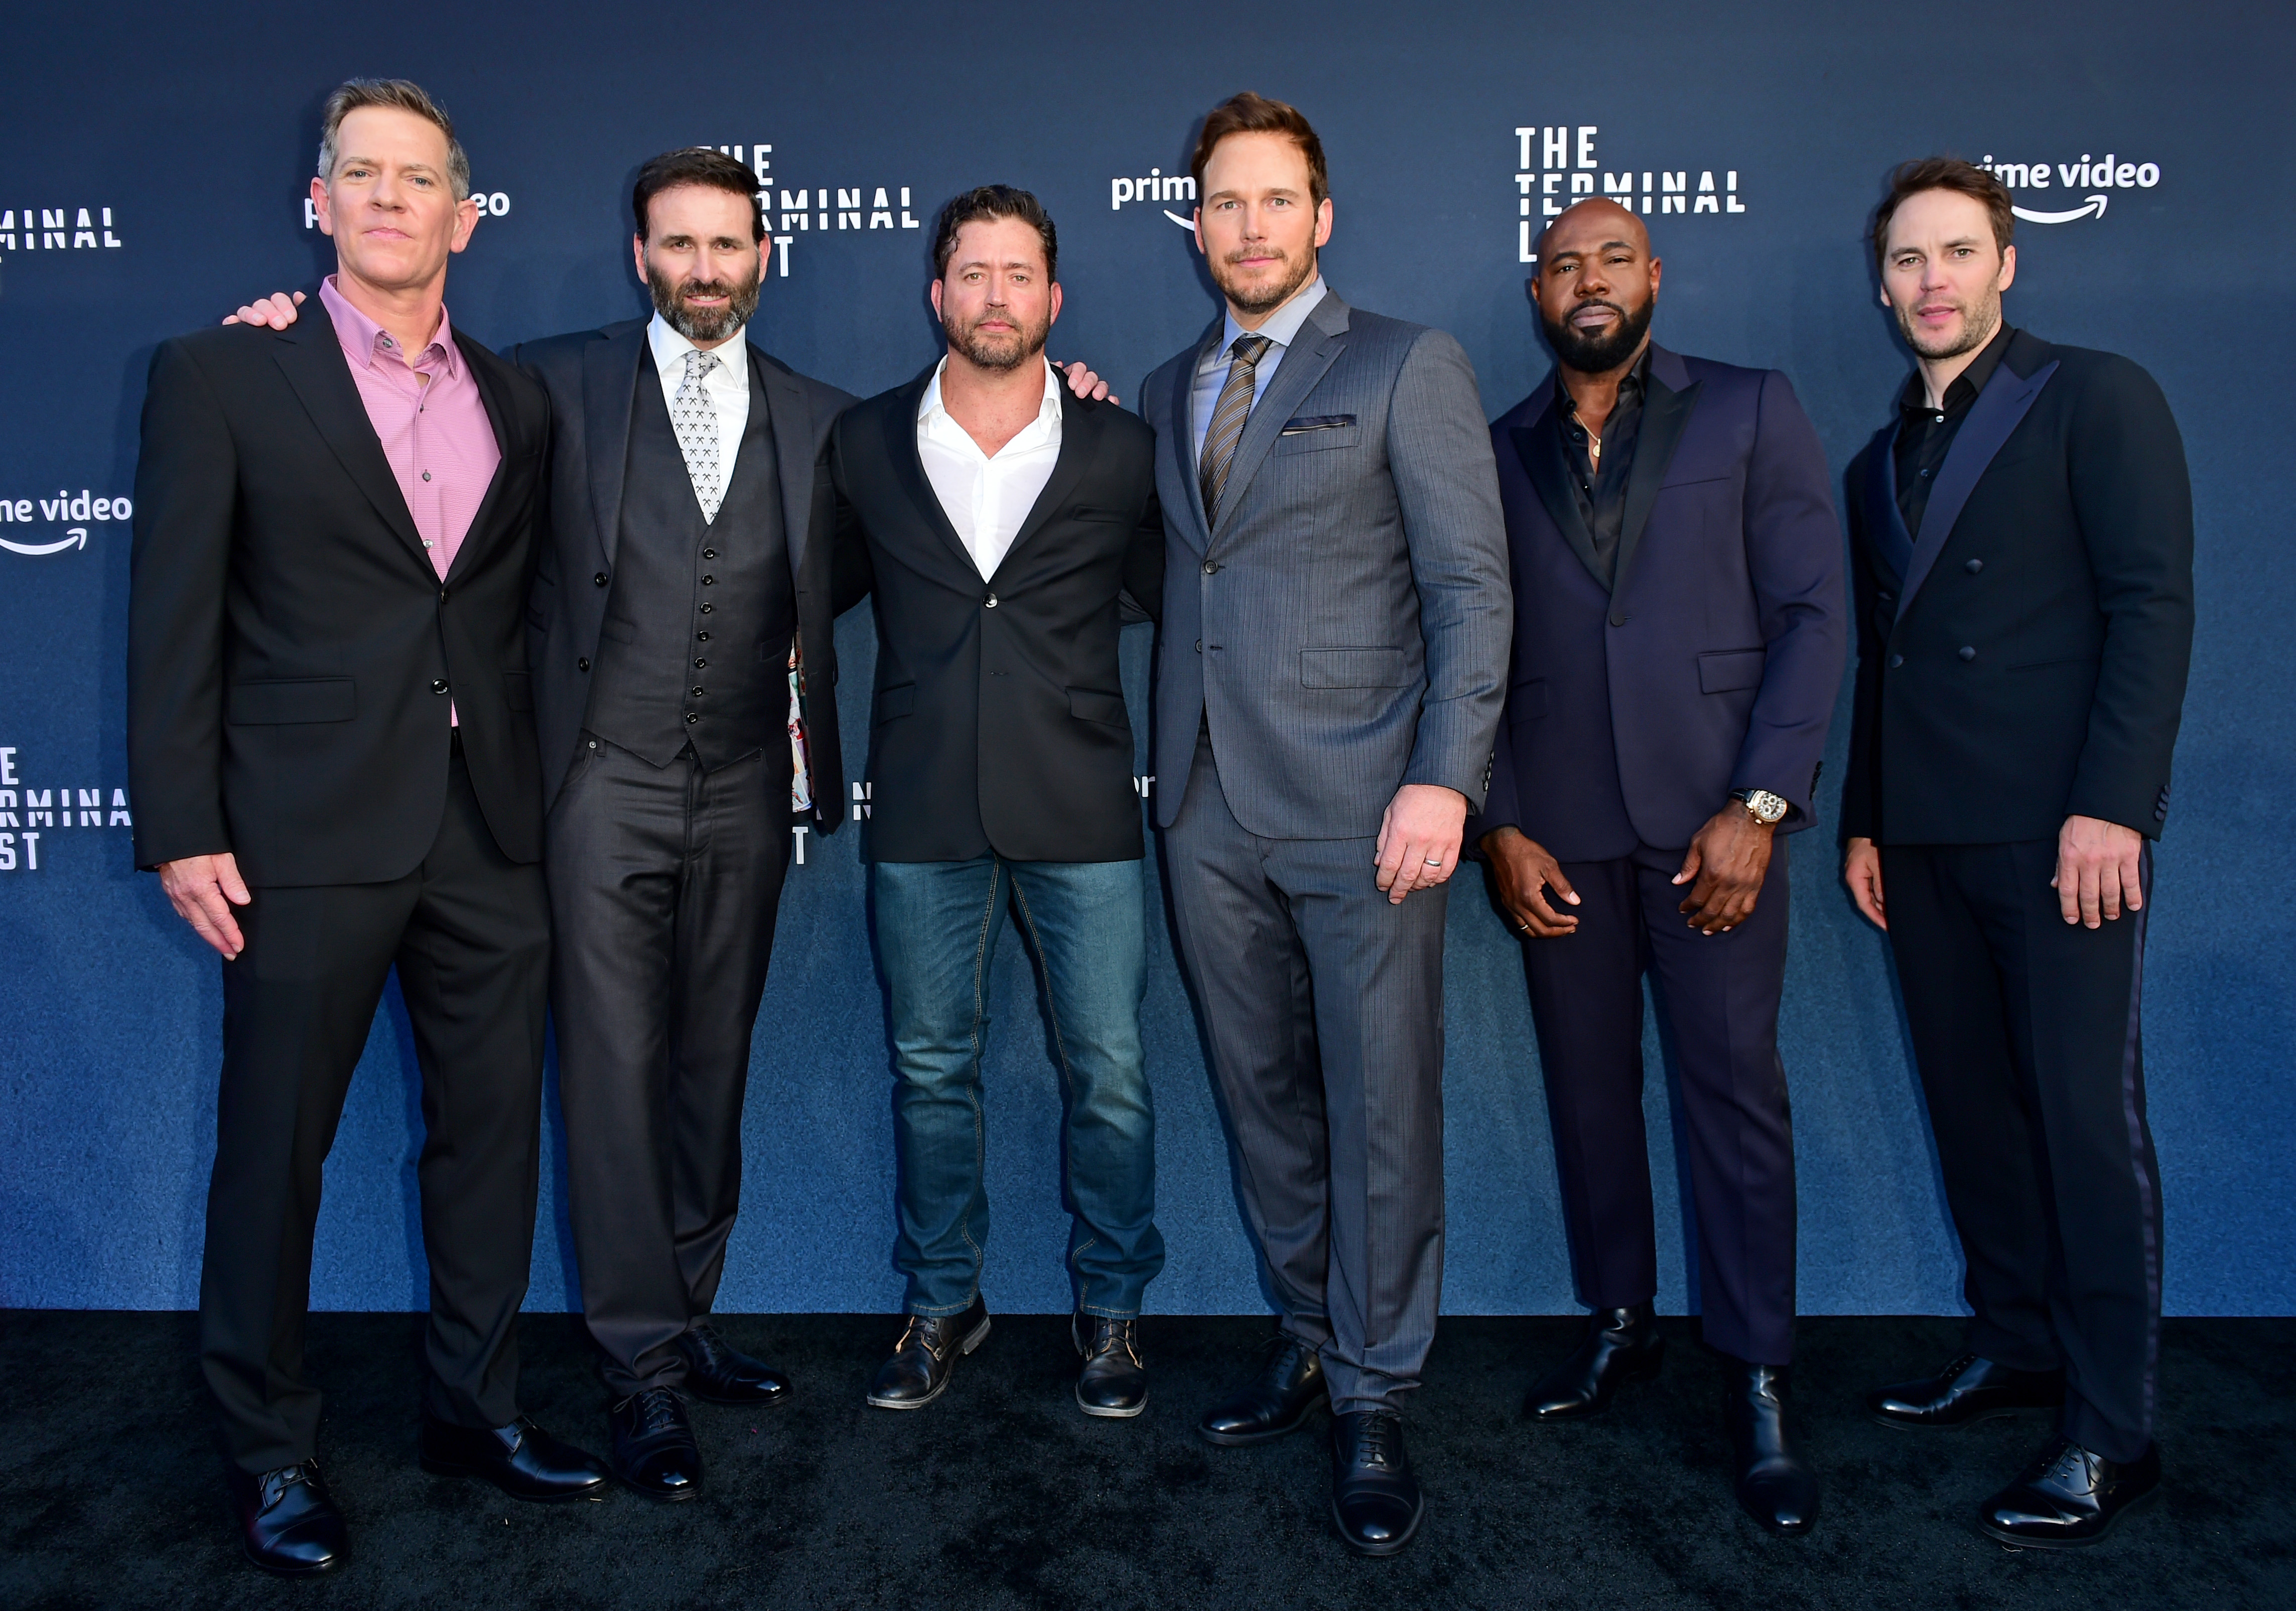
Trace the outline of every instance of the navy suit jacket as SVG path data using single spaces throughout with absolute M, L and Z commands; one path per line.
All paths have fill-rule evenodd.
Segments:
M 1578 509 L 1554 416 L 1559 386 L 1554 374 L 1491 427 L 1511 554 L 1515 615 L 1512 663 L 1485 810 L 1469 825 L 1470 842 L 1492 828 L 1513 825 L 1565 862 L 1620 859 L 1642 845 L 1682 849 L 1738 788 L 1768 789 L 1790 801 L 1784 831 L 1805 827 L 1847 655 L 1843 549 L 1823 448 L 1784 374 L 1684 357 L 1655 345 L 1611 585 L 1600 580 L 1592 538 Z

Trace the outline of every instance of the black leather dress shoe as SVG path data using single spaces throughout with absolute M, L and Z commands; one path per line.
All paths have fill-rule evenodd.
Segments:
M 424 1470 L 437 1475 L 480 1478 L 516 1500 L 541 1502 L 603 1499 L 611 1475 L 605 1465 L 583 1451 L 550 1434 L 524 1415 L 503 1428 L 474 1429 L 453 1425 L 425 1412 L 420 1435 L 420 1463 Z
M 1872 1417 L 1883 1425 L 1903 1428 L 1956 1428 L 2022 1411 L 2060 1409 L 2065 1397 L 2065 1377 L 2062 1369 L 2041 1371 L 2018 1370 L 1972 1354 L 1963 1354 L 1934 1376 L 1881 1388 L 1868 1393 L 1865 1401 Z
M 1586 1336 L 1570 1355 L 1533 1385 L 1526 1397 L 1525 1414 L 1532 1420 L 1544 1423 L 1584 1419 L 1607 1410 L 1621 1385 L 1651 1379 L 1658 1375 L 1665 1344 L 1647 1303 L 1594 1312 Z
M 1137 1319 L 1113 1319 L 1078 1313 L 1072 1318 L 1072 1337 L 1084 1361 L 1075 1390 L 1077 1403 L 1086 1415 L 1102 1418 L 1127 1418 L 1141 1415 L 1147 1402 L 1147 1377 L 1138 1344 Z
M 663 1501 L 683 1501 L 697 1496 L 702 1485 L 702 1465 L 686 1407 L 676 1391 L 659 1386 L 640 1391 L 613 1406 L 609 1413 L 612 1435 L 611 1467 L 615 1475 L 638 1492 Z
M 983 1298 L 978 1295 L 961 1315 L 941 1318 L 910 1316 L 890 1357 L 875 1371 L 865 1400 L 871 1406 L 895 1410 L 914 1410 L 931 1403 L 945 1391 L 952 1378 L 955 1360 L 978 1349 L 990 1333 L 991 1320 Z
M 1296 1339 L 1280 1332 L 1269 1340 L 1266 1358 L 1251 1380 L 1201 1416 L 1198 1430 L 1207 1441 L 1220 1446 L 1250 1446 L 1281 1438 L 1302 1426 L 1318 1402 L 1328 1402 L 1327 1384 L 1316 1351 Z
M 2090 1545 L 2105 1536 L 2122 1515 L 2156 1492 L 2161 1480 L 2157 1446 L 2150 1446 L 2136 1462 L 2113 1462 L 2061 1436 L 2011 1485 L 1985 1501 L 1979 1509 L 1979 1527 L 1988 1536 L 2020 1548 L 2067 1549 Z
M 1784 1369 L 1734 1362 L 1725 1410 L 1734 1450 L 1737 1497 L 1742 1508 L 1761 1525 L 1782 1535 L 1797 1536 L 1810 1532 L 1818 1510 L 1819 1485 L 1816 1474 L 1795 1454 L 1787 1433 L 1785 1400 L 1788 1377 Z
M 348 1556 L 348 1527 L 324 1484 L 315 1459 L 257 1475 L 227 1466 L 226 1477 L 244 1553 L 252 1565 L 280 1576 L 312 1576 L 338 1568 Z
M 1335 1413 L 1332 1428 L 1332 1516 L 1345 1544 L 1358 1554 L 1382 1558 L 1398 1553 L 1415 1536 L 1425 1513 L 1425 1500 L 1408 1464 L 1399 1417 L 1390 1410 Z
M 787 1402 L 791 1393 L 789 1381 L 784 1374 L 726 1344 L 707 1322 L 692 1327 L 677 1339 L 676 1347 L 687 1367 L 684 1390 L 711 1403 L 771 1408 Z

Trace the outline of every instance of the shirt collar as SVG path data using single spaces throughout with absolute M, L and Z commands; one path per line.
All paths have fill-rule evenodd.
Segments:
M 1268 339 L 1275 347 L 1286 349 L 1293 343 L 1311 310 L 1327 295 L 1327 288 L 1319 273 L 1310 284 L 1281 307 L 1254 332 L 1246 332 L 1238 323 L 1231 310 L 1226 315 L 1221 344 L 1207 367 L 1225 364 L 1232 352 L 1234 341 L 1242 335 L 1256 334 Z
M 1619 402 L 1621 406 L 1630 400 L 1638 405 L 1645 396 L 1654 346 L 1652 342 L 1645 342 L 1641 356 L 1620 382 Z M 1558 372 L 1555 380 L 1555 389 L 1561 399 L 1561 413 L 1566 418 L 1576 418 L 1576 400 L 1562 382 Z
M 1949 413 L 1972 402 L 1981 392 L 1999 366 L 2014 330 L 2005 322 L 1974 359 L 1948 388 L 1942 401 L 1944 412 Z M 1917 366 L 1900 398 L 1902 412 L 1930 415 L 1939 411 L 1930 408 L 1923 380 Z
M 657 309 L 648 324 L 646 333 L 657 370 L 675 383 L 684 379 L 687 354 L 697 349 L 695 344 L 671 327 Z M 749 382 L 748 365 L 741 360 L 745 355 L 746 325 L 727 341 L 711 350 L 722 360 L 713 376 L 721 377 L 736 395 L 746 395 Z
M 947 416 L 941 393 L 942 378 L 948 361 L 945 354 L 935 368 L 920 401 L 917 417 L 922 423 L 937 415 Z M 1039 422 L 1059 419 L 1062 408 L 1059 375 L 1048 360 L 1040 359 L 1045 368 L 1045 387 L 1038 418 Z
M 447 376 L 459 376 L 463 359 L 454 340 L 450 317 L 442 304 L 439 325 L 429 346 L 411 358 L 398 353 L 398 342 L 378 324 L 357 308 L 338 290 L 335 275 L 330 275 L 323 280 L 319 298 L 328 312 L 348 358 L 362 366 L 372 368 L 379 350 L 392 352 L 411 367 L 434 349 L 442 354 L 438 368 Z

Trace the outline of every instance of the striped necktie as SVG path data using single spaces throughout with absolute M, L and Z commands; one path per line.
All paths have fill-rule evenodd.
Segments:
M 1205 436 L 1200 469 L 1200 483 L 1208 524 L 1216 525 L 1222 494 L 1234 456 L 1254 401 L 1257 363 L 1274 342 L 1265 336 L 1248 334 L 1238 337 L 1231 348 L 1231 365 Z

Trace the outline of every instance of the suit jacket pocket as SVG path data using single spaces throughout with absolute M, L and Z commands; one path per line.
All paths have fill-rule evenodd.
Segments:
M 1354 447 L 1359 440 L 1360 430 L 1352 416 L 1334 416 L 1345 419 L 1345 423 L 1298 430 L 1286 426 L 1270 449 L 1270 456 Z
M 1544 718 L 1548 714 L 1548 684 L 1546 678 L 1540 678 L 1516 683 L 1508 691 L 1505 717 L 1510 725 Z
M 1767 662 L 1767 649 L 1751 649 L 1702 653 L 1698 658 L 1702 693 L 1711 694 L 1759 687 Z
M 529 713 L 534 708 L 531 677 L 528 670 L 504 670 L 502 676 L 505 702 L 511 711 Z
M 874 721 L 879 724 L 912 714 L 915 695 L 915 684 L 907 684 L 883 689 L 877 694 L 875 701 Z
M 1300 652 L 1301 680 L 1304 686 L 1324 688 L 1404 686 L 1411 681 L 1403 649 L 1388 647 L 1308 648 Z
M 235 684 L 229 689 L 226 719 L 232 725 L 248 726 L 348 721 L 356 713 L 355 680 L 347 677 L 256 680 Z
M 1070 709 L 1072 716 L 1081 719 L 1128 729 L 1128 718 L 1123 696 L 1119 694 L 1071 688 L 1067 690 Z

